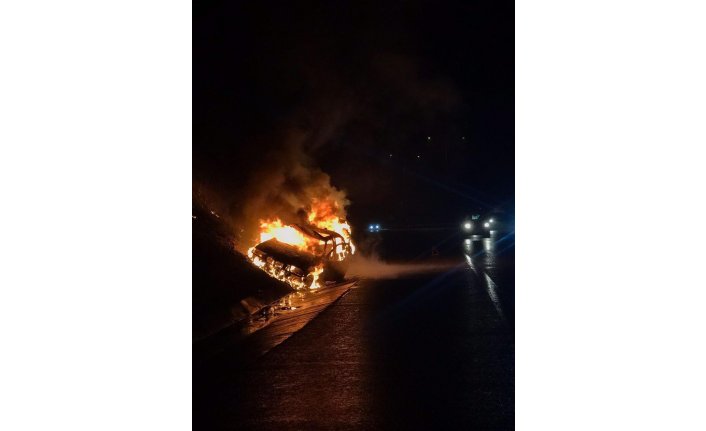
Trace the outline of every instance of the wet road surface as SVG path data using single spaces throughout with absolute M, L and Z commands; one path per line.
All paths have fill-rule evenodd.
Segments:
M 302 329 L 253 363 L 243 364 L 223 357 L 194 372 L 194 429 L 266 430 L 389 429 L 512 429 L 514 422 L 514 342 L 510 307 L 513 301 L 502 291 L 510 282 L 490 245 L 475 242 L 464 246 L 463 258 L 455 268 L 442 273 L 428 274 L 392 280 L 364 280 Z

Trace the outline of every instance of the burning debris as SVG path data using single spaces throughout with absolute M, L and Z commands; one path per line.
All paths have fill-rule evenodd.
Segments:
M 248 250 L 248 256 L 252 263 L 273 277 L 290 285 L 296 289 L 315 289 L 329 282 L 337 282 L 343 280 L 347 267 L 346 258 L 356 251 L 350 237 L 351 231 L 349 224 L 336 217 L 328 219 L 318 220 L 317 225 L 307 224 L 284 225 L 279 219 L 267 222 L 261 222 L 260 243 Z M 317 222 L 317 217 L 309 215 L 308 221 Z

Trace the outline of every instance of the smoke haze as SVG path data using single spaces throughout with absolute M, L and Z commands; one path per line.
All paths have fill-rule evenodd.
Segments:
M 194 75 L 194 189 L 233 225 L 234 232 L 246 242 L 251 239 L 259 219 L 275 216 L 295 222 L 311 198 L 337 201 L 340 214 L 352 222 L 354 229 L 381 215 L 397 221 L 449 217 L 468 208 L 469 184 L 479 184 L 473 194 L 487 186 L 512 191 L 513 183 L 499 178 L 509 177 L 487 162 L 468 170 L 471 160 L 493 160 L 512 152 L 512 94 L 498 93 L 512 88 L 511 68 L 492 69 L 503 62 L 482 60 L 501 51 L 512 62 L 512 50 L 495 50 L 495 45 L 513 43 L 487 14 L 479 14 L 462 2 L 440 9 L 424 1 L 399 2 L 318 2 L 317 3 L 283 2 L 275 6 L 269 2 L 208 2 L 195 5 Z M 443 204 L 449 209 L 445 215 L 433 209 Z M 488 158 L 477 152 L 495 148 Z M 503 163 L 511 174 L 513 163 Z M 499 119 L 477 117 L 497 114 Z
M 354 255 L 350 258 L 350 265 L 347 272 L 347 276 L 352 277 L 375 279 L 392 279 L 410 275 L 445 271 L 458 265 L 458 262 L 448 261 L 423 262 L 415 263 L 401 263 L 385 262 L 381 260 L 376 256 L 365 256 L 359 253 Z

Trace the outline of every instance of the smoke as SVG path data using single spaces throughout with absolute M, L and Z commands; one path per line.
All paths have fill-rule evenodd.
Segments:
M 278 218 L 286 224 L 301 223 L 303 214 L 307 214 L 315 203 L 324 203 L 334 215 L 347 220 L 346 208 L 350 203 L 347 192 L 333 184 L 330 176 L 320 168 L 317 161 L 323 154 L 329 166 L 353 170 L 337 178 L 348 186 L 356 188 L 358 196 L 368 196 L 380 190 L 381 185 L 358 174 L 370 168 L 368 160 L 355 151 L 367 152 L 376 145 L 373 136 L 388 128 L 383 119 L 387 116 L 398 116 L 408 109 L 417 109 L 422 112 L 435 111 L 428 104 L 446 106 L 453 97 L 442 91 L 417 81 L 415 73 L 410 72 L 412 82 L 396 83 L 399 104 L 391 102 L 389 96 L 351 94 L 349 90 L 330 91 L 308 99 L 297 109 L 288 115 L 271 131 L 248 138 L 237 155 L 239 160 L 234 165 L 234 171 L 225 177 L 242 179 L 234 191 L 231 187 L 222 187 L 229 200 L 228 213 L 232 218 L 232 223 L 241 233 L 243 242 L 251 244 L 261 220 Z M 342 140 L 354 144 L 345 148 L 336 145 Z
M 341 8 L 333 3 L 304 13 L 296 4 L 284 4 L 277 8 L 258 2 L 226 2 L 220 9 L 206 10 L 198 18 L 198 59 L 195 63 L 195 92 L 194 186 L 230 224 L 243 249 L 252 245 L 260 220 L 278 218 L 288 224 L 300 222 L 303 213 L 318 201 L 328 203 L 334 215 L 345 219 L 350 197 L 361 205 L 375 206 L 391 196 L 396 196 L 404 185 L 396 187 L 380 180 L 380 166 L 371 166 L 370 155 L 382 148 L 391 153 L 411 152 L 407 147 L 417 134 L 425 134 L 437 118 L 449 116 L 460 102 L 455 86 L 416 52 L 417 20 L 386 19 L 390 6 L 368 5 L 365 13 L 338 20 Z M 399 34 L 409 34 L 409 43 L 400 44 Z M 267 21 L 267 31 L 251 24 Z
M 234 197 L 230 212 L 232 224 L 240 231 L 241 243 L 237 245 L 243 250 L 248 248 L 255 242 L 261 221 L 279 219 L 285 224 L 306 223 L 308 215 L 315 207 L 320 216 L 333 216 L 346 220 L 346 206 L 350 203 L 345 192 L 331 184 L 331 178 L 317 166 L 310 154 L 312 150 L 328 141 L 336 130 L 336 121 L 324 122 L 327 127 L 311 128 L 291 126 L 280 132 L 274 132 L 265 137 L 266 144 L 259 147 L 263 150 L 253 156 L 242 188 Z
M 415 263 L 391 263 L 385 262 L 375 255 L 369 256 L 364 256 L 360 254 L 355 254 L 350 259 L 350 265 L 347 272 L 347 276 L 352 277 L 375 279 L 392 279 L 417 274 L 429 273 L 445 271 L 458 265 L 458 262 L 442 261 Z
M 307 223 L 306 216 L 314 206 L 321 207 L 330 215 L 346 219 L 346 206 L 350 203 L 345 192 L 332 185 L 330 177 L 315 165 L 303 149 L 308 137 L 305 133 L 288 138 L 288 145 L 269 152 L 262 163 L 261 169 L 256 169 L 250 177 L 246 186 L 240 213 L 236 215 L 246 238 L 253 238 L 261 220 L 281 219 L 284 224 Z

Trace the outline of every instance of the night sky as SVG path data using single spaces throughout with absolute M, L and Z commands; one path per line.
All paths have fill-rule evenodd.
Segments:
M 236 2 L 204 1 L 194 4 L 193 91 L 194 122 L 193 157 L 194 181 L 219 195 L 234 212 L 248 180 L 255 170 L 266 168 L 265 153 L 285 151 L 294 139 L 306 162 L 330 174 L 333 185 L 346 191 L 351 202 L 349 216 L 354 225 L 376 221 L 391 226 L 449 224 L 468 214 L 500 209 L 512 214 L 514 198 L 514 2 L 504 1 L 465 2 L 413 1 L 336 1 Z

